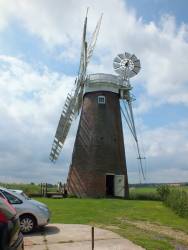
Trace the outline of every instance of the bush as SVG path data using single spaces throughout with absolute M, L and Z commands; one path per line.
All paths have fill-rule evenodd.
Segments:
M 179 215 L 183 217 L 184 217 L 188 218 L 188 193 L 185 191 L 181 189 L 177 189 L 173 188 L 175 189 L 171 189 L 169 194 L 166 198 L 164 202 L 165 204 L 171 208 Z
M 133 192 L 131 193 L 130 194 L 130 200 L 152 200 L 159 201 L 161 200 L 160 196 L 156 193 L 150 192 L 152 193 L 147 192 L 149 193 L 139 193 Z
M 188 218 L 188 193 L 184 190 L 180 188 L 168 188 L 170 187 L 166 185 L 162 185 L 157 188 L 157 191 L 164 203 L 178 214 L 179 216 Z
M 161 198 L 162 201 L 166 200 L 166 199 L 168 196 L 170 192 L 170 189 L 168 185 L 161 185 L 157 187 L 157 192 Z

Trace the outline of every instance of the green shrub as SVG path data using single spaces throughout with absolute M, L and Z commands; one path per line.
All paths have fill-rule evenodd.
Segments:
M 165 204 L 171 208 L 179 215 L 183 217 L 184 217 L 188 218 L 188 194 L 185 190 L 174 188 L 172 189 L 170 189 L 170 191 L 164 202 Z
M 130 200 L 151 200 L 160 201 L 161 199 L 159 195 L 159 194 L 151 192 L 152 193 L 142 193 L 130 192 Z
M 157 192 L 161 198 L 162 201 L 165 201 L 167 198 L 170 192 L 170 189 L 168 185 L 161 185 L 157 187 Z
M 157 189 L 157 191 L 160 196 L 162 201 L 169 207 L 176 212 L 179 216 L 188 218 L 188 193 L 184 190 L 180 188 L 170 188 L 169 186 L 165 185 L 160 185 Z

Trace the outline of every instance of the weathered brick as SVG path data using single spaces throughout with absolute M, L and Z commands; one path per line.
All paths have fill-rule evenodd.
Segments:
M 96 92 L 92 92 L 85 94 L 81 114 L 80 120 L 73 151 L 72 160 L 67 181 L 67 186 L 69 194 L 75 195 L 79 197 L 104 197 L 106 194 L 106 173 L 112 173 L 118 175 L 125 175 L 125 187 L 127 197 L 128 195 L 128 182 L 124 146 L 122 126 L 119 99 L 119 95 L 115 93 L 104 91 L 98 91 Z M 98 96 L 101 95 L 105 96 L 106 100 L 106 104 L 98 104 Z

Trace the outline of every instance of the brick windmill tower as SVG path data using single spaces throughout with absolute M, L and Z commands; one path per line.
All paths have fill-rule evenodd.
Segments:
M 81 55 L 79 73 L 75 82 L 75 86 L 72 92 L 67 96 L 57 129 L 50 156 L 51 161 L 56 161 L 62 148 L 72 122 L 81 109 L 81 114 L 73 151 L 67 182 L 68 193 L 80 197 L 103 197 L 107 196 L 128 197 L 129 193 L 127 169 L 125 155 L 121 114 L 122 114 L 130 129 L 136 142 L 138 153 L 138 159 L 140 160 L 142 173 L 143 173 L 140 152 L 137 138 L 132 109 L 132 100 L 130 92 L 132 88 L 130 84 L 129 79 L 138 73 L 140 69 L 140 62 L 135 56 L 128 53 L 119 54 L 114 60 L 114 66 L 115 72 L 119 75 L 103 74 L 94 74 L 86 75 L 87 66 L 95 45 L 99 31 L 102 15 L 98 22 L 89 46 L 86 40 L 87 14 L 84 25 Z

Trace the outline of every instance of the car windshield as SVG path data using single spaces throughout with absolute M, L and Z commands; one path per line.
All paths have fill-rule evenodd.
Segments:
M 23 192 L 19 193 L 26 199 L 29 200 L 30 198 Z
M 1 191 L 6 198 L 9 202 L 11 204 L 21 204 L 22 202 L 20 199 L 11 193 L 8 192 L 4 190 L 1 190 Z
M 14 190 L 12 189 L 10 190 L 11 192 L 23 197 L 28 200 L 31 199 L 21 190 Z

